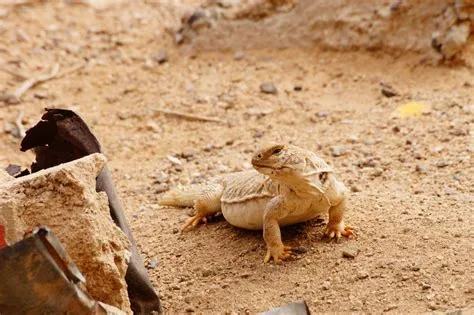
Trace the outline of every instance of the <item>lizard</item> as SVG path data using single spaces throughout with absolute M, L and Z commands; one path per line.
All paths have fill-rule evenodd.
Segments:
M 263 237 L 267 246 L 267 251 L 264 257 L 265 264 L 272 258 L 276 264 L 292 255 L 292 247 L 282 244 L 280 227 L 308 221 L 324 213 L 328 213 L 329 218 L 323 235 L 338 240 L 343 236 L 348 237 L 353 234 L 352 229 L 344 224 L 343 217 L 345 209 L 348 190 L 344 184 L 336 178 L 334 169 L 313 152 L 293 145 L 279 144 L 272 144 L 261 148 L 250 158 L 253 169 L 221 175 L 208 184 L 189 185 L 182 188 L 174 188 L 162 195 L 158 202 L 162 206 L 194 207 L 196 214 L 186 222 L 181 230 L 195 227 L 201 222 L 206 222 L 209 216 L 221 212 L 227 222 L 237 227 L 252 230 L 263 230 Z

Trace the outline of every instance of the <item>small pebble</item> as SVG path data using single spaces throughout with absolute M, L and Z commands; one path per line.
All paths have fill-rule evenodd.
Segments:
M 165 156 L 167 157 L 167 158 L 172 164 L 177 165 L 182 165 L 182 162 L 177 158 L 170 155 Z
M 324 290 L 328 290 L 330 289 L 330 285 L 331 285 L 329 281 L 325 281 L 322 286 L 323 291 Z
M 392 304 L 388 305 L 387 307 L 385 307 L 383 311 L 385 312 L 389 312 L 390 311 L 398 308 L 398 305 L 394 304 Z
M 360 271 L 357 275 L 357 279 L 361 280 L 366 279 L 370 276 L 369 275 L 367 271 Z
M 417 164 L 416 166 L 416 170 L 418 173 L 425 174 L 428 172 L 428 166 L 425 164 Z
M 350 187 L 352 192 L 361 192 L 362 190 L 359 186 L 355 185 L 353 185 Z
M 277 94 L 277 89 L 273 82 L 267 81 L 269 82 L 265 82 L 260 85 L 260 91 L 267 94 Z
M 302 246 L 297 246 L 299 247 L 293 247 L 292 250 L 293 252 L 302 254 L 307 252 L 310 250 L 306 247 Z
M 340 146 L 333 146 L 335 147 L 331 147 L 331 153 L 333 157 L 337 157 L 341 156 L 345 154 L 347 150 L 344 147 Z
M 174 227 L 173 230 L 173 234 L 175 234 L 179 233 L 179 229 L 176 227 Z
M 166 50 L 162 50 L 157 53 L 159 54 L 154 55 L 152 58 L 154 61 L 160 64 L 166 63 L 168 60 L 168 54 Z
M 238 61 L 244 59 L 245 57 L 245 55 L 243 51 L 236 51 L 233 56 L 234 60 Z
M 161 193 L 168 191 L 170 189 L 169 185 L 165 183 L 161 183 L 156 186 L 154 191 L 158 194 Z
M 212 275 L 213 274 L 212 270 L 208 269 L 202 269 L 201 273 L 203 277 L 207 277 Z
M 421 285 L 423 290 L 427 290 L 431 288 L 431 285 L 427 283 L 422 283 L 422 285 Z
M 392 97 L 399 95 L 399 93 L 391 86 L 383 82 L 380 82 L 381 91 L 382 95 L 389 98 Z
M 436 167 L 441 168 L 447 167 L 449 164 L 448 162 L 444 161 L 441 160 L 441 161 L 436 162 Z
M 241 274 L 240 273 L 240 277 L 245 279 L 250 277 L 251 275 L 251 273 L 245 272 Z
M 378 167 L 374 169 L 372 173 L 373 178 L 374 177 L 378 177 L 382 175 L 384 171 L 382 168 Z
M 360 250 L 359 250 L 357 246 L 353 245 L 349 245 L 345 247 L 342 252 L 342 256 L 345 258 L 351 258 L 351 259 L 355 258 L 358 254 Z
M 155 269 L 157 267 L 158 263 L 158 262 L 157 258 L 154 257 L 149 261 L 148 265 L 148 269 Z

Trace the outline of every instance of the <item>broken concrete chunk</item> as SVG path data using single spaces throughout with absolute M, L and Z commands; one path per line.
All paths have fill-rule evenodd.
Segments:
M 54 232 L 85 277 L 87 289 L 92 298 L 114 306 L 126 312 L 130 312 L 130 305 L 125 277 L 130 256 L 129 248 L 131 244 L 124 234 L 115 224 L 110 216 L 106 193 L 96 193 L 96 179 L 107 161 L 102 154 L 95 153 L 85 157 L 25 176 L 16 179 L 0 182 L 0 224 L 5 226 L 7 243 L 12 244 L 22 239 L 24 234 L 41 225 L 48 225 Z

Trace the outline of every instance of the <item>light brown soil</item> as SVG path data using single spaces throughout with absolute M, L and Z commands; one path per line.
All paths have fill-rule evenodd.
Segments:
M 0 166 L 19 162 L 26 167 L 33 158 L 32 153 L 21 153 L 14 123 L 19 111 L 24 110 L 24 123 L 28 128 L 37 122 L 45 107 L 70 107 L 83 117 L 104 146 L 112 172 L 135 237 L 146 261 L 156 258 L 158 265 L 148 271 L 168 314 L 190 311 L 201 313 L 248 312 L 252 314 L 299 299 L 306 299 L 312 311 L 422 312 L 474 306 L 473 161 L 474 142 L 473 73 L 469 67 L 430 67 L 420 64 L 421 57 L 405 54 L 396 58 L 382 52 L 333 52 L 316 50 L 246 50 L 244 60 L 234 60 L 232 52 L 210 52 L 194 55 L 186 48 L 174 48 L 162 27 L 177 20 L 157 6 L 138 2 L 134 5 L 97 12 L 90 8 L 55 2 L 17 9 L 0 19 L 0 61 L 6 61 L 9 69 L 28 74 L 47 72 L 55 61 L 66 71 L 88 58 L 93 63 L 82 70 L 38 86 L 27 92 L 19 105 L 0 105 Z M 268 141 L 290 142 L 313 150 L 334 165 L 343 181 L 353 189 L 346 221 L 355 228 L 358 238 L 337 244 L 321 240 L 323 228 L 316 221 L 283 229 L 283 239 L 286 244 L 305 247 L 308 251 L 281 265 L 262 264 L 265 248 L 261 233 L 233 228 L 220 217 L 194 231 L 182 234 L 176 232 L 191 211 L 184 209 L 159 208 L 157 189 L 182 183 L 201 182 L 217 174 L 249 168 L 249 157 L 257 146 Z M 393 110 L 409 101 L 420 101 L 430 107 L 421 117 L 392 118 Z M 190 121 L 157 113 L 160 108 L 220 118 L 224 123 Z M 0 90 L 11 92 L 20 83 L 7 73 L 0 72 Z M 401 95 L 387 99 L 381 94 L 379 81 L 391 84 Z M 273 81 L 278 89 L 278 95 L 262 94 L 258 86 L 265 81 Z M 353 260 L 341 257 L 345 246 L 357 246 L 361 253 Z M 168 49 L 169 62 L 159 65 L 151 59 L 162 49 Z M 166 156 L 175 154 L 183 164 L 174 166 Z M 302 91 L 294 91 L 294 85 L 302 85 Z

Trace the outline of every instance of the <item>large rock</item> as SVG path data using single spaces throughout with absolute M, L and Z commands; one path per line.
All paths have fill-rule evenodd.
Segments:
M 130 254 L 128 250 L 130 243 L 126 236 L 115 224 L 110 217 L 106 193 L 96 193 L 96 178 L 107 161 L 102 154 L 93 154 L 83 158 L 22 177 L 9 180 L 1 173 L 0 186 L 0 225 L 4 225 L 6 229 L 6 240 L 10 244 L 22 239 L 24 234 L 41 225 L 48 225 L 59 239 L 81 272 L 86 278 L 86 286 L 88 291 L 93 298 L 119 308 L 127 312 L 131 312 L 125 279 Z
M 10 175 L 5 171 L 6 170 L 1 169 L 0 170 L 0 184 L 9 180 L 15 179 Z

